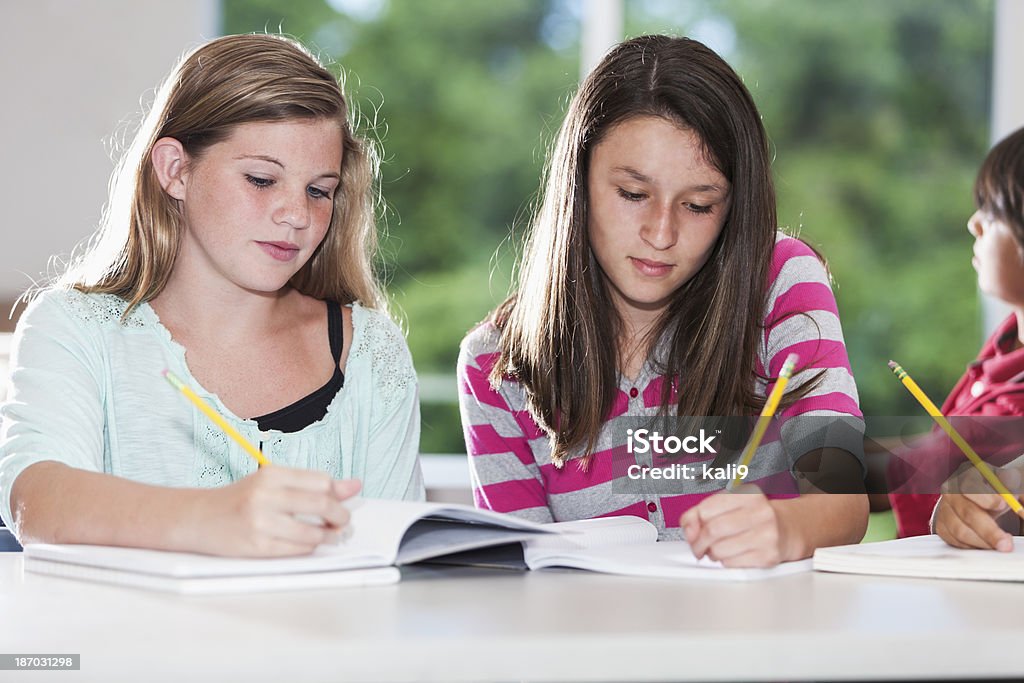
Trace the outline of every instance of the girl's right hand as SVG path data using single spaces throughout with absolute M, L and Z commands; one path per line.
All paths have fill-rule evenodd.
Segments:
M 1012 551 L 1014 546 L 1012 536 L 998 524 L 997 519 L 1009 512 L 1009 506 L 1000 494 L 996 493 L 975 467 L 968 463 L 942 485 L 942 493 L 933 515 L 932 530 L 950 545 L 961 548 L 994 549 L 1005 552 Z M 1003 468 L 993 467 L 995 474 L 1019 500 L 1023 477 L 1021 469 L 1014 467 Z
M 335 480 L 323 472 L 274 466 L 263 467 L 241 480 L 219 489 L 210 490 L 204 505 L 197 506 L 193 529 L 200 529 L 204 537 L 196 540 L 208 554 L 241 557 L 272 557 L 310 554 L 319 544 L 336 540 L 349 520 L 349 512 L 342 502 L 360 492 L 361 484 L 358 480 Z M 311 520 L 323 520 L 322 524 L 312 524 Z

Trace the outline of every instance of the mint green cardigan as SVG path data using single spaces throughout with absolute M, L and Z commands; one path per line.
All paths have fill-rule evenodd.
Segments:
M 25 311 L 14 334 L 7 399 L 0 409 L 0 518 L 11 521 L 10 496 L 14 481 L 25 468 L 40 461 L 58 461 L 80 469 L 111 474 L 154 485 L 178 487 L 216 487 L 233 482 L 255 471 L 256 462 L 160 376 L 165 367 L 179 376 L 252 443 L 261 442 L 265 454 L 273 464 L 326 471 L 336 478 L 360 478 L 365 497 L 422 500 L 425 492 L 418 460 L 419 414 L 416 375 L 402 332 L 383 312 L 352 304 L 353 340 L 344 371 L 345 383 L 321 420 L 295 433 L 260 432 L 254 420 L 239 418 L 194 380 L 186 364 L 184 348 L 176 343 L 148 304 L 139 305 L 122 323 L 126 302 L 118 297 L 52 289 L 40 295 Z

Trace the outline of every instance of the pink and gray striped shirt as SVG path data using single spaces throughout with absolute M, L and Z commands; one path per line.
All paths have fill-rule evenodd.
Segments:
M 617 396 L 586 467 L 577 456 L 558 469 L 550 460 L 550 440 L 530 416 L 522 386 L 507 378 L 494 390 L 487 379 L 498 358 L 498 331 L 491 322 L 473 329 L 462 343 L 458 366 L 461 413 L 476 506 L 544 522 L 560 521 L 628 514 L 648 519 L 658 527 L 662 539 L 678 538 L 680 514 L 721 488 L 723 482 L 685 481 L 686 491 L 647 490 L 622 485 L 622 458 L 626 451 L 625 430 L 611 426 L 621 416 L 654 416 L 660 412 L 664 376 L 658 375 L 656 363 L 649 360 L 635 380 L 620 376 Z M 798 353 L 802 370 L 789 384 L 792 390 L 821 370 L 819 385 L 784 411 L 753 459 L 747 480 L 780 495 L 793 495 L 797 488 L 788 467 L 771 469 L 781 456 L 788 425 L 796 425 L 795 416 L 840 417 L 848 427 L 816 437 L 815 446 L 841 448 L 862 459 L 863 424 L 855 385 L 843 339 L 836 303 L 823 264 L 805 243 L 779 233 L 773 253 L 763 339 L 755 366 L 759 375 L 777 376 L 788 353 Z M 757 392 L 765 397 L 774 384 L 756 380 Z

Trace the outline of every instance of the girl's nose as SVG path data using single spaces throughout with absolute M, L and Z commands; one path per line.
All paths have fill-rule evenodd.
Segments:
M 276 220 L 280 223 L 285 223 L 296 229 L 300 229 L 308 227 L 310 223 L 310 213 L 305 193 L 304 191 L 301 197 L 291 197 L 282 202 L 276 213 Z
M 641 237 L 655 249 L 660 251 L 668 249 L 675 245 L 678 239 L 678 233 L 672 206 L 661 206 L 654 209 L 645 222 L 641 232 Z

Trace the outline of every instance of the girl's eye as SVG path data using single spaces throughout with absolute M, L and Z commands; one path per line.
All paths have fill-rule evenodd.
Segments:
M 250 175 L 246 173 L 245 178 L 250 184 L 259 189 L 264 189 L 270 187 L 274 184 L 274 180 Z
M 641 201 L 646 198 L 646 195 L 642 193 L 638 193 L 630 192 L 622 188 L 618 188 L 617 191 L 620 197 L 628 201 L 635 202 Z
M 307 187 L 307 193 L 312 197 L 316 199 L 331 199 L 333 194 L 329 191 L 314 186 Z
M 700 214 L 705 214 L 710 213 L 712 209 L 712 205 L 698 205 L 690 203 L 686 203 L 685 205 L 687 209 L 693 213 Z

